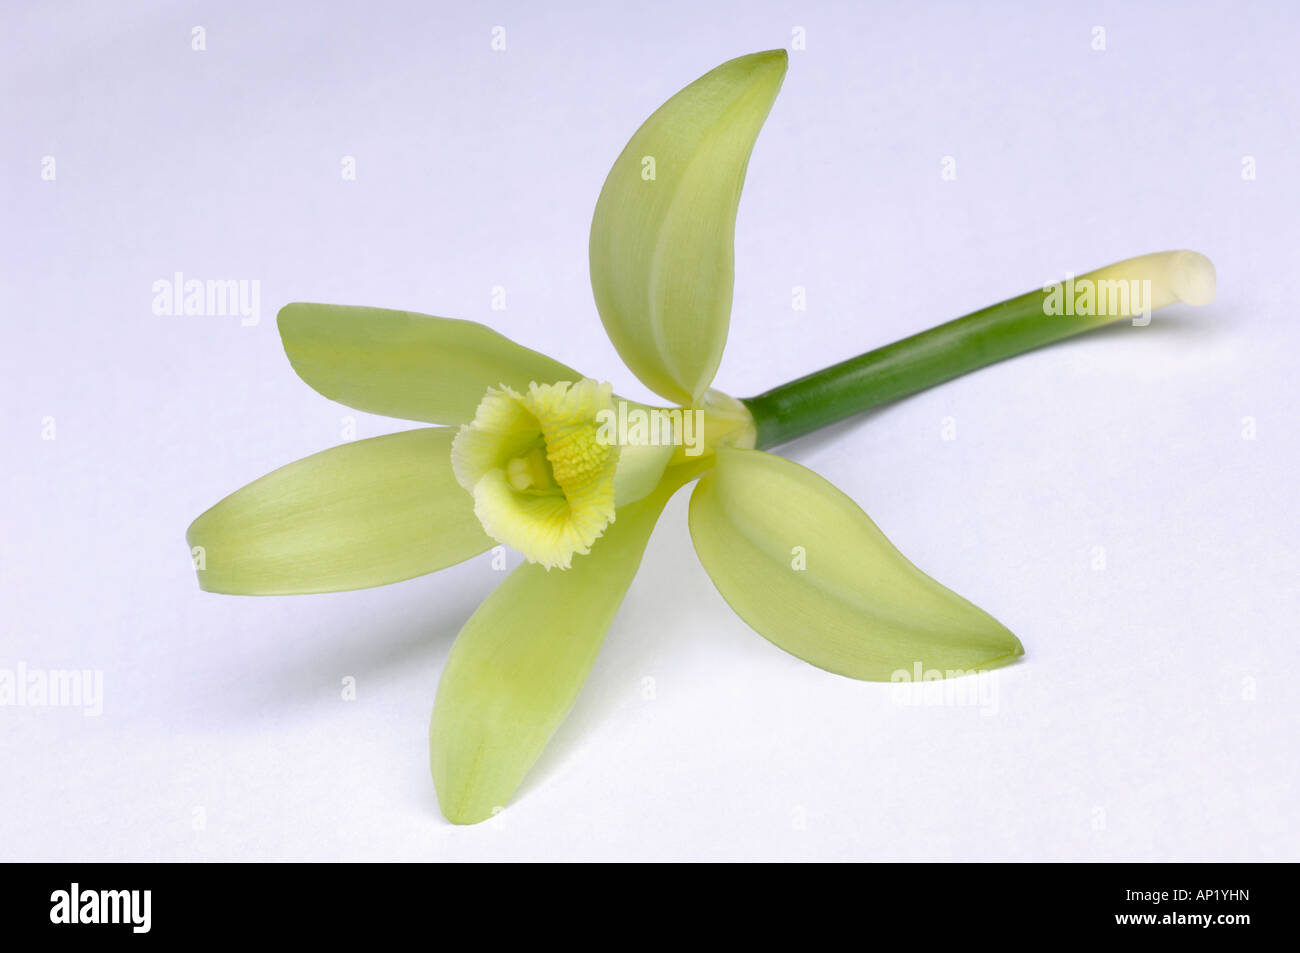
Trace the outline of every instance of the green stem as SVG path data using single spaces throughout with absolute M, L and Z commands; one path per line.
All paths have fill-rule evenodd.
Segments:
M 1052 290 L 1039 289 L 986 308 L 810 374 L 743 401 L 754 417 L 759 449 L 778 445 L 863 411 L 896 400 L 1005 359 L 1096 328 L 1182 299 L 1199 305 L 1213 297 L 1213 268 L 1204 257 L 1188 252 L 1170 252 L 1130 259 L 1084 275 Z M 1075 307 L 1075 288 L 1100 287 L 1098 298 L 1109 291 L 1106 280 L 1146 281 L 1144 298 L 1125 307 L 1093 301 L 1090 315 Z
M 1045 318 L 1042 309 L 1044 294 L 1038 290 L 992 306 L 817 371 L 745 400 L 757 426 L 759 449 L 781 444 L 862 411 L 903 398 L 971 371 L 1086 330 L 1096 325 L 1075 319 Z

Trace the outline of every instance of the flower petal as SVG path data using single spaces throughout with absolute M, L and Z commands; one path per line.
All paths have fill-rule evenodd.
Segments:
M 615 162 L 601 192 L 593 218 L 589 250 L 594 295 L 604 326 L 624 362 L 648 387 L 675 403 L 690 404 L 705 393 L 718 367 L 726 339 L 732 300 L 734 272 L 734 224 L 752 146 L 779 90 L 788 64 L 784 49 L 748 55 L 723 64 L 674 95 L 641 126 Z
M 620 507 L 643 498 L 657 486 L 677 449 L 671 445 L 627 444 L 620 447 L 618 464 L 613 481 L 613 487 L 616 506 Z
M 305 382 L 330 399 L 367 412 L 440 424 L 461 424 L 470 421 L 487 388 L 503 385 L 525 392 L 531 382 L 548 383 L 579 380 L 582 375 L 544 355 L 517 344 L 485 326 L 473 322 L 377 308 L 301 303 L 292 303 L 279 311 L 278 323 L 284 347 L 294 369 Z
M 459 483 L 475 497 L 475 512 L 488 535 L 521 551 L 530 562 L 568 569 L 573 554 L 585 554 L 615 516 L 615 476 L 621 449 L 605 437 L 601 414 L 613 414 L 612 387 L 607 383 L 584 379 L 575 383 L 531 384 L 525 396 L 509 388 L 489 388 L 471 423 L 461 427 L 452 447 L 452 468 Z
M 917 667 L 952 675 L 1003 665 L 1024 653 L 1019 641 L 995 619 L 924 574 L 899 553 L 855 502 L 814 472 L 778 456 L 759 451 L 722 448 L 717 452 L 717 468 L 702 479 L 690 499 L 690 528 L 696 551 L 721 594 L 745 621 L 780 648 L 829 671 L 860 679 L 887 680 Z
M 507 802 L 571 708 L 593 664 L 607 630 L 637 570 L 648 538 L 666 501 L 680 483 L 667 483 L 645 498 L 623 508 L 588 555 L 575 559 L 570 570 L 549 572 L 534 562 L 521 565 L 491 594 L 468 621 L 454 644 L 441 678 L 430 726 L 431 769 L 442 813 L 454 823 L 476 823 L 487 818 Z
M 450 461 L 452 429 L 424 428 L 345 444 L 289 464 L 236 491 L 197 518 L 187 532 L 202 589 L 229 594 L 270 595 L 339 591 L 387 584 L 442 569 L 494 546 L 473 513 L 471 498 L 453 478 Z

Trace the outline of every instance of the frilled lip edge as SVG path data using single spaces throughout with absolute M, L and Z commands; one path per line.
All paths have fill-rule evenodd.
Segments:
M 612 385 L 585 378 L 576 382 L 532 383 L 524 395 L 506 386 L 489 388 L 470 423 L 461 427 L 452 446 L 452 466 L 457 480 L 474 498 L 474 511 L 489 536 L 520 551 L 529 560 L 549 568 L 570 568 L 573 555 L 585 555 L 615 517 L 614 478 L 619 458 L 619 447 L 600 441 L 600 411 L 613 411 Z M 535 468 L 534 452 L 541 441 L 549 473 L 535 482 L 550 484 L 542 488 L 516 487 L 511 481 L 511 469 Z

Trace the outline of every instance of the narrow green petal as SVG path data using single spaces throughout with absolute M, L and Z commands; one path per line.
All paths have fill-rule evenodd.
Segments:
M 489 328 L 473 322 L 377 308 L 302 303 L 292 303 L 279 311 L 278 323 L 284 347 L 294 369 L 311 387 L 330 399 L 367 412 L 434 423 L 453 425 L 469 422 L 489 386 L 505 385 L 524 392 L 530 382 L 578 381 L 583 375 L 544 355 L 517 344 Z
M 473 511 L 472 499 L 455 480 L 450 464 L 452 429 L 424 428 L 353 442 L 308 457 L 280 468 L 235 492 L 198 517 L 186 532 L 202 589 L 229 594 L 270 595 L 340 591 L 388 584 L 441 569 L 476 555 L 495 545 L 484 533 Z
M 886 681 L 905 671 L 909 678 L 917 667 L 949 676 L 1003 665 L 1024 653 L 1019 641 L 995 619 L 924 574 L 899 553 L 855 502 L 817 474 L 783 458 L 759 450 L 719 449 L 717 466 L 696 487 L 690 503 L 690 528 L 696 551 L 722 596 L 747 623 L 783 650 L 822 668 L 855 678 Z
M 615 162 L 601 192 L 593 218 L 589 252 L 594 295 L 604 326 L 624 362 L 648 387 L 675 403 L 690 404 L 705 393 L 717 369 L 725 344 L 732 301 L 734 270 L 734 229 L 737 209 L 751 150 L 783 81 L 788 62 L 784 49 L 748 55 L 723 64 L 674 95 L 641 126 Z
M 491 594 L 468 621 L 454 644 L 441 678 L 430 726 L 431 769 L 442 813 L 452 822 L 464 824 L 482 822 L 508 801 L 573 704 L 595 660 L 607 630 L 635 574 L 653 526 L 676 484 L 667 484 L 640 501 L 624 506 L 588 555 L 577 557 L 569 570 L 547 570 L 535 563 L 522 564 Z

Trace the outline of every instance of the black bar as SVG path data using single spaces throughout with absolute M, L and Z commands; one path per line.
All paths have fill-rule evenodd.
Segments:
M 214 942 L 283 937 L 298 945 L 372 939 L 414 931 L 431 945 L 456 942 L 466 931 L 498 941 L 513 930 L 534 943 L 555 943 L 567 935 L 614 943 L 682 939 L 681 928 L 737 936 L 789 927 L 811 938 L 849 931 L 865 943 L 891 936 L 1003 940 L 1059 937 L 1169 939 L 1180 944 L 1197 936 L 1232 942 L 1284 926 L 1281 904 L 1294 877 L 1289 865 L 1203 864 L 935 864 L 825 865 L 825 869 L 803 871 L 756 864 L 720 871 L 692 865 L 674 871 L 598 871 L 571 864 L 561 871 L 534 871 L 526 865 L 174 864 L 18 864 L 8 866 L 10 886 L 0 894 L 0 932 L 6 939 L 146 942 L 191 939 Z M 120 922 L 91 924 L 67 922 L 75 883 L 81 912 Z M 611 919 L 624 925 L 610 934 Z

